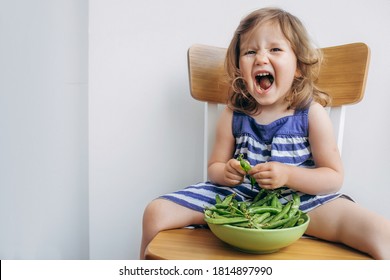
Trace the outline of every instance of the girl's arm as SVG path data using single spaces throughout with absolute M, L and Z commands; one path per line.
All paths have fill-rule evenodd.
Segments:
M 309 111 L 309 140 L 314 161 L 316 165 L 314 169 L 291 166 L 276 162 L 270 162 L 257 165 L 248 173 L 255 178 L 259 185 L 265 188 L 272 189 L 280 187 L 284 185 L 296 190 L 309 194 L 324 194 L 338 191 L 341 188 L 343 180 L 343 169 L 340 156 L 334 136 L 332 124 L 327 112 L 320 104 L 313 102 Z
M 227 106 L 222 113 L 217 125 L 216 137 L 214 145 L 208 164 L 208 179 L 214 183 L 226 186 L 234 186 L 243 182 L 245 174 L 238 161 L 232 158 L 234 150 L 235 140 L 232 131 L 232 121 L 233 113 Z

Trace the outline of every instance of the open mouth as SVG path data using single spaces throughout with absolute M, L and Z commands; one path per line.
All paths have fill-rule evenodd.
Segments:
M 256 82 L 256 86 L 260 89 L 262 90 L 266 90 L 271 87 L 274 81 L 274 77 L 269 73 L 258 73 L 260 74 L 256 74 L 255 78 Z

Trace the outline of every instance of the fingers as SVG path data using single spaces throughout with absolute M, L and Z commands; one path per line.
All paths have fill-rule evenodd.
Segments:
M 241 177 L 246 175 L 246 172 L 241 168 L 240 163 L 236 160 L 230 160 L 226 165 L 226 171 L 230 173 L 234 174 Z
M 268 188 L 266 189 L 272 188 L 273 183 L 274 183 L 273 181 L 271 172 L 267 171 L 262 171 L 264 172 L 259 171 L 261 172 L 253 173 L 255 174 L 251 175 L 262 188 Z
M 244 170 L 242 170 L 241 166 L 237 160 L 230 160 L 225 166 L 225 170 L 224 174 L 225 180 L 229 185 L 237 185 L 242 183 L 246 174 Z
M 232 173 L 227 173 L 225 177 L 225 180 L 229 186 L 233 186 L 238 185 L 242 183 L 244 179 L 244 177 L 235 175 L 230 174 Z
M 266 178 L 264 179 L 256 179 L 256 181 L 259 185 L 260 186 L 262 187 L 260 188 L 269 189 L 273 189 L 278 187 L 274 182 L 272 179 Z
M 271 169 L 271 165 L 267 162 L 263 163 L 261 163 L 256 165 L 250 170 L 249 170 L 248 174 L 251 176 L 255 175 L 256 173 L 269 171 Z
M 253 177 L 260 186 L 265 189 L 274 189 L 278 187 L 280 187 L 277 178 L 278 177 L 275 172 L 273 168 L 272 164 L 267 162 L 268 163 L 265 163 L 259 164 L 253 167 L 248 173 L 249 175 Z

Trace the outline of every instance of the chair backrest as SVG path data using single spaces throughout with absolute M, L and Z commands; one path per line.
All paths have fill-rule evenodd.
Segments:
M 324 56 L 324 60 L 319 77 L 316 83 L 321 89 L 331 95 L 332 99 L 332 103 L 328 110 L 334 127 L 336 139 L 341 153 L 342 147 L 343 133 L 344 129 L 345 105 L 355 104 L 361 101 L 364 95 L 365 85 L 367 77 L 370 57 L 370 51 L 367 45 L 363 43 L 353 43 L 344 45 L 322 48 Z M 226 104 L 230 88 L 226 81 L 226 76 L 224 67 L 224 63 L 227 49 L 213 46 L 201 45 L 196 44 L 190 47 L 188 51 L 188 60 L 190 87 L 191 94 L 194 99 L 205 102 L 205 107 L 204 148 L 204 179 L 207 180 L 207 163 L 215 137 L 215 127 L 219 115 L 218 104 L 222 105 Z

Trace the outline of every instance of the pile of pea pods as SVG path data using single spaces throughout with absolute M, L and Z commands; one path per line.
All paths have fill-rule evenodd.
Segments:
M 299 209 L 300 203 L 300 198 L 298 194 L 293 192 L 289 201 L 283 205 L 279 200 L 280 191 L 276 190 L 269 190 L 261 189 L 252 202 L 237 201 L 235 198 L 235 193 L 227 196 L 223 199 L 217 194 L 215 199 L 216 203 L 210 207 L 206 207 L 204 211 L 204 218 L 207 223 L 223 225 L 226 224 L 239 227 L 258 229 L 274 229 L 294 227 L 303 224 L 306 220 L 304 216 L 307 215 Z

